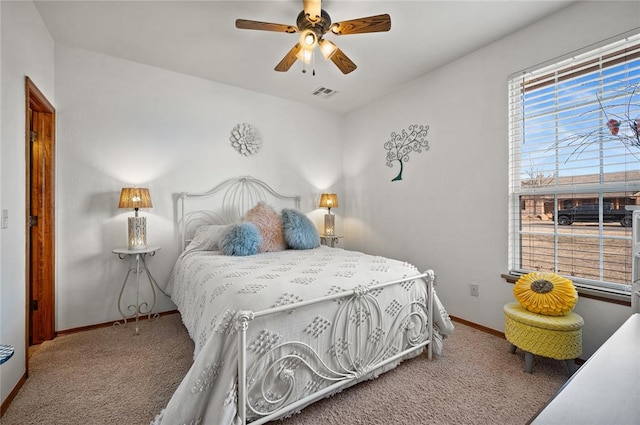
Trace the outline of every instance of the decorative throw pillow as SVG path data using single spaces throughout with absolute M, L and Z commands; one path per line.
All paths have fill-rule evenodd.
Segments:
M 299 250 L 316 248 L 321 244 L 317 230 L 311 221 L 307 216 L 296 210 L 292 209 L 282 209 L 282 217 L 285 240 L 289 248 Z
M 193 238 L 184 251 L 209 251 L 218 250 L 218 243 L 228 226 L 226 225 L 204 225 L 197 228 L 196 232 Z
M 577 292 L 571 280 L 565 278 L 550 272 L 531 272 L 519 278 L 514 287 L 514 295 L 518 302 L 526 309 L 532 312 L 550 316 L 559 316 L 568 314 L 574 308 L 578 298 Z
M 248 211 L 245 217 L 245 221 L 255 224 L 258 228 L 262 237 L 262 242 L 259 248 L 259 252 L 264 252 L 281 251 L 286 249 L 283 230 L 282 217 L 272 207 L 261 201 L 255 207 Z
M 242 256 L 253 255 L 258 253 L 258 249 L 261 243 L 262 239 L 261 235 L 257 227 L 253 223 L 245 222 L 238 224 L 230 225 L 221 238 L 219 242 L 220 251 L 225 255 Z

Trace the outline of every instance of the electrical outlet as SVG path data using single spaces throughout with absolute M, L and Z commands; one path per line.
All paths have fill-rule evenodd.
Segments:
M 473 283 L 469 285 L 471 295 L 477 297 L 479 296 L 479 291 L 478 284 Z

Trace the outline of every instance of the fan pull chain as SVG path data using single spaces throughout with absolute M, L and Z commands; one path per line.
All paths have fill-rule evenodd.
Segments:
M 310 62 L 312 70 L 312 75 L 314 76 L 316 75 L 315 68 L 315 51 L 312 51 L 311 54 L 311 60 Z M 303 66 L 302 73 L 306 73 L 306 63 L 303 61 L 302 60 Z

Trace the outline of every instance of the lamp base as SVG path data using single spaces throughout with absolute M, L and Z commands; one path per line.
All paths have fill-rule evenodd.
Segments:
M 132 250 L 139 249 L 144 249 L 147 247 L 146 238 L 146 217 L 128 217 L 128 248 Z
M 335 215 L 333 214 L 325 214 L 324 219 L 324 234 L 328 236 L 332 236 L 335 235 Z

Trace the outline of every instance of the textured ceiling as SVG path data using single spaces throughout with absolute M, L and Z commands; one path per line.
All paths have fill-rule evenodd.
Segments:
M 335 22 L 384 13 L 390 14 L 392 23 L 390 32 L 340 36 L 328 35 L 359 67 L 353 72 L 345 76 L 331 63 L 318 54 L 315 61 L 316 75 L 302 72 L 302 64 L 298 62 L 286 73 L 275 72 L 273 68 L 298 40 L 297 34 L 291 34 L 235 29 L 235 19 L 240 18 L 293 25 L 302 7 L 301 0 L 255 1 L 66 1 L 46 0 L 35 2 L 38 10 L 55 41 L 69 45 L 223 83 L 339 112 L 346 112 L 393 91 L 415 78 L 482 47 L 567 6 L 571 1 L 323 1 L 322 6 Z M 319 87 L 327 87 L 339 93 L 325 99 L 311 94 Z

